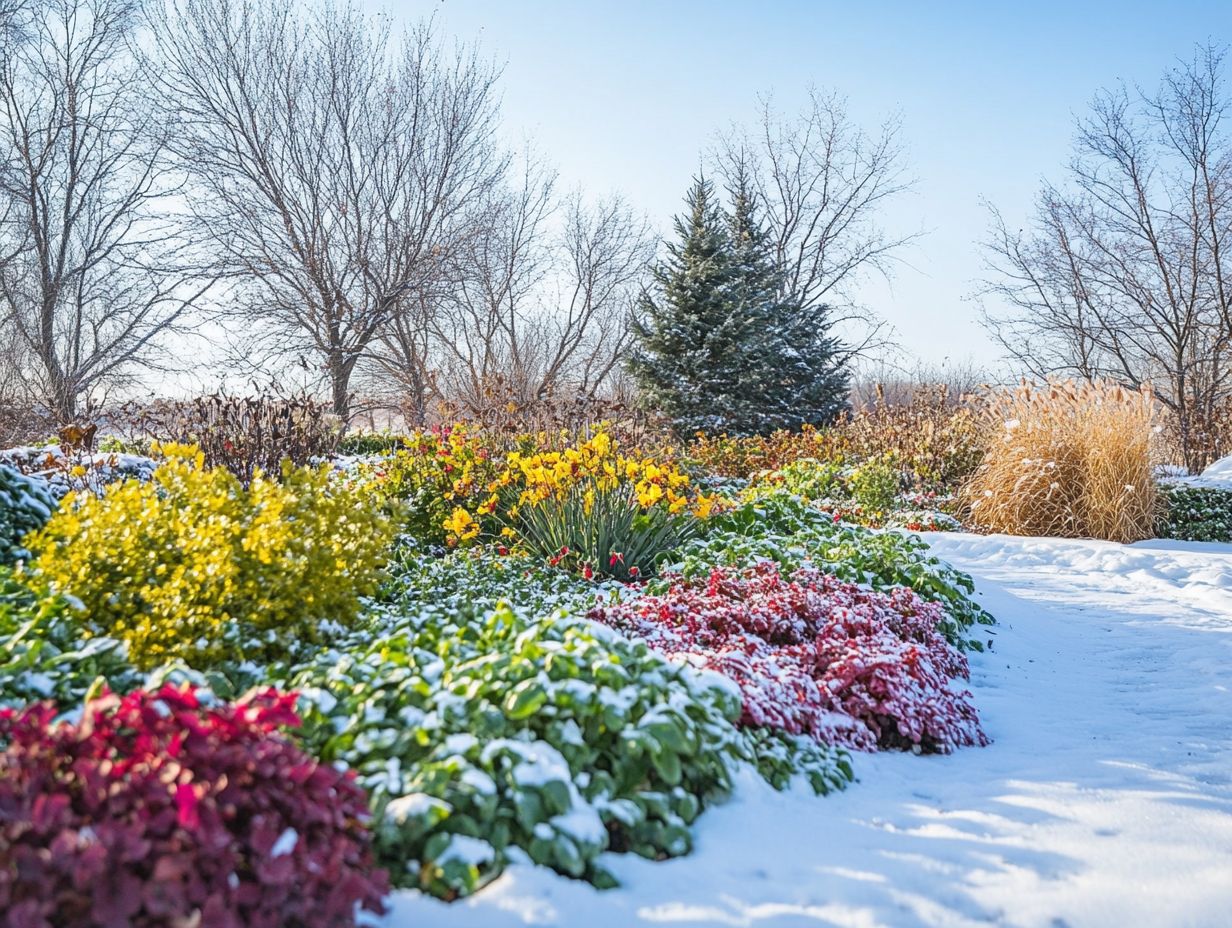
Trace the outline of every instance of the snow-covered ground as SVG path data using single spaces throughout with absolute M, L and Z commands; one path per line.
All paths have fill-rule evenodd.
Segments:
M 1232 489 L 1232 456 L 1227 456 L 1213 463 L 1200 474 L 1185 476 L 1183 469 L 1180 475 L 1173 475 L 1165 476 L 1166 482 L 1199 487 L 1205 487 L 1223 489 Z
M 972 688 L 993 746 L 943 757 L 857 756 L 858 783 L 839 796 L 817 799 L 802 789 L 781 794 L 747 778 L 731 802 L 705 813 L 696 826 L 697 847 L 691 856 L 662 864 L 613 855 L 609 865 L 624 885 L 605 893 L 530 866 L 516 866 L 476 897 L 450 906 L 410 892 L 398 895 L 387 926 L 559 925 L 598 928 L 637 926 L 912 926 L 1025 925 L 1053 928 L 1232 925 L 1232 545 L 1156 542 L 1126 547 L 1097 542 L 954 535 L 930 536 L 936 552 L 977 577 L 985 604 L 1000 620 L 992 652 L 974 656 Z

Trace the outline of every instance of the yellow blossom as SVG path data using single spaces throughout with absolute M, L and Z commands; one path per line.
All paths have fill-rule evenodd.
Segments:
M 443 526 L 457 542 L 461 542 L 471 540 L 479 534 L 480 526 L 465 508 L 457 507 L 445 522 Z

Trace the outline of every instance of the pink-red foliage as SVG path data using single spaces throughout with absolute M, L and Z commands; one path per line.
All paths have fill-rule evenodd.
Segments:
M 689 581 L 673 576 L 668 591 L 593 610 L 589 617 L 647 641 L 654 648 L 732 678 L 742 689 L 744 724 L 775 727 L 858 749 L 909 748 L 931 752 L 948 752 L 959 746 L 987 744 L 968 693 L 952 684 L 952 679 L 968 677 L 967 659 L 937 629 L 943 618 L 942 606 L 924 601 L 909 588 L 881 594 L 805 568 L 784 580 L 775 565 L 764 564 L 741 572 L 716 568 L 706 580 Z
M 204 706 L 191 690 L 167 686 L 156 692 L 136 692 L 123 698 L 107 694 L 87 704 L 78 723 L 55 722 L 55 708 L 47 702 L 0 712 L 0 913 L 5 928 L 171 928 L 321 928 L 354 925 L 358 906 L 379 912 L 388 879 L 372 862 L 365 796 L 351 775 L 317 762 L 277 732 L 300 722 L 293 710 L 295 697 L 270 690 L 242 703 Z

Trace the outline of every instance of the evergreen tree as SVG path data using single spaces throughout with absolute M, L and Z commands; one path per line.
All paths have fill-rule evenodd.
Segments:
M 628 365 L 649 405 L 669 417 L 681 432 L 729 430 L 727 419 L 734 398 L 743 346 L 751 334 L 747 322 L 732 313 L 731 295 L 734 273 L 727 223 L 715 200 L 712 184 L 698 177 L 686 197 L 687 213 L 674 220 L 678 242 L 668 244 L 668 258 L 653 269 L 653 285 L 642 294 L 633 327 L 637 342 Z
M 729 192 L 731 198 L 730 233 L 735 271 L 736 312 L 755 319 L 760 338 L 748 344 L 750 372 L 746 380 L 745 407 L 757 414 L 744 416 L 754 426 L 747 430 L 764 434 L 777 428 L 798 428 L 805 424 L 828 424 L 846 407 L 849 382 L 844 346 L 833 334 L 829 306 L 805 307 L 791 294 L 782 269 L 775 262 L 773 246 L 757 215 L 757 198 L 743 165 L 738 165 Z
M 730 190 L 733 208 L 725 216 L 716 205 L 712 185 L 698 178 L 686 197 L 688 213 L 675 221 L 678 243 L 669 243 L 667 260 L 654 269 L 653 286 L 643 294 L 633 328 L 638 341 L 628 365 L 649 403 L 672 419 L 679 432 L 726 432 L 730 434 L 763 434 L 777 428 L 829 422 L 844 404 L 848 378 L 839 359 L 841 346 L 830 334 L 826 309 L 808 313 L 788 297 L 766 233 L 757 220 L 755 196 L 742 174 Z

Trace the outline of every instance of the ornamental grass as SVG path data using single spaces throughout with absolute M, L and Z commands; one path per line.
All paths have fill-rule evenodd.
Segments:
M 986 447 L 982 464 L 963 490 L 975 526 L 984 531 L 1047 537 L 1086 537 L 1126 543 L 1153 537 L 1159 503 L 1152 471 L 1152 441 L 1156 423 L 1156 404 L 1149 389 L 1132 390 L 1106 382 L 1057 381 L 1039 384 L 1024 382 L 1017 388 L 992 395 L 988 402 Z

